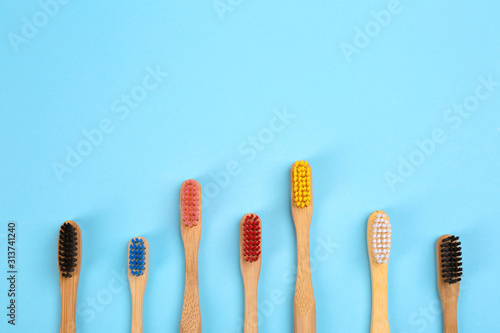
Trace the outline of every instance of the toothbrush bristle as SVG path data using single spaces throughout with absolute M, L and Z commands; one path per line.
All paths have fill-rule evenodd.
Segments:
M 442 240 L 441 249 L 441 263 L 442 277 L 445 283 L 452 284 L 456 283 L 461 281 L 461 277 L 463 273 L 462 268 L 462 254 L 459 240 L 459 236 L 450 236 Z
M 260 219 L 257 215 L 253 214 L 248 214 L 243 223 L 243 234 L 244 238 L 243 251 L 243 255 L 246 261 L 252 262 L 256 261 L 260 258 L 261 252 L 261 226 Z
M 309 165 L 307 161 L 297 161 L 293 169 L 293 183 L 294 203 L 297 207 L 301 208 L 308 207 L 310 203 L 311 199 L 311 170 Z
M 378 264 L 387 264 L 390 256 L 391 246 L 391 225 L 388 216 L 382 212 L 375 215 L 375 219 L 373 219 L 371 227 L 372 231 L 371 233 L 372 237 L 372 254 L 374 258 Z
M 187 180 L 182 184 L 181 191 L 181 203 L 182 219 L 186 226 L 191 227 L 195 226 L 198 224 L 200 216 L 199 208 L 200 198 L 201 194 L 199 189 L 198 184 L 195 180 Z
M 71 224 L 66 222 L 61 227 L 59 237 L 59 261 L 60 271 L 62 272 L 62 276 L 66 278 L 71 278 L 75 269 L 77 265 L 77 258 L 78 254 L 77 250 L 78 240 L 76 227 Z
M 132 239 L 129 250 L 129 269 L 132 275 L 137 277 L 143 275 L 146 268 L 146 262 L 145 258 L 146 254 L 146 247 L 143 240 L 138 238 L 134 238 L 136 239 Z

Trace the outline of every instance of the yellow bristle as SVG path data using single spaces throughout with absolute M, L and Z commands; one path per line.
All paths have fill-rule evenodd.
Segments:
M 308 207 L 311 200 L 311 172 L 306 161 L 296 161 L 293 171 L 293 182 L 294 202 L 296 206 L 301 208 Z

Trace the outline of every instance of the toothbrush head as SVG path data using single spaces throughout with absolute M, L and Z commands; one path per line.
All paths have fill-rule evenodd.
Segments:
M 144 275 L 147 269 L 147 242 L 144 238 L 140 237 L 132 238 L 129 243 L 128 264 L 128 269 L 131 276 L 138 277 Z
M 311 168 L 307 161 L 297 161 L 292 168 L 292 204 L 299 208 L 303 208 L 307 207 L 311 204 L 312 196 L 312 181 Z
M 461 243 L 458 236 L 449 235 L 442 239 L 439 250 L 440 250 L 439 257 L 440 255 L 440 274 L 443 281 L 448 284 L 455 284 L 461 281 L 461 276 L 463 275 L 461 251 Z
M 195 180 L 190 179 L 184 182 L 181 187 L 181 219 L 187 227 L 195 227 L 201 220 L 201 187 L 199 183 Z
M 241 246 L 241 252 L 244 259 L 248 262 L 254 262 L 260 259 L 261 255 L 261 221 L 259 217 L 255 214 L 247 214 L 242 220 L 242 228 L 243 238 Z
M 81 250 L 80 230 L 77 224 L 72 221 L 67 221 L 61 226 L 59 236 L 59 250 L 58 252 L 60 275 L 65 278 L 71 278 L 75 276 L 75 274 L 79 273 L 80 265 Z
M 375 264 L 388 264 L 391 250 L 391 234 L 392 232 L 390 220 L 386 213 L 382 211 L 376 211 L 370 215 L 368 222 L 368 234 L 369 250 L 370 256 Z

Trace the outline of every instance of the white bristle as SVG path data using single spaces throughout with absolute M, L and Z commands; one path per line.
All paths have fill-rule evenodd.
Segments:
M 376 215 L 373 221 L 370 225 L 372 228 L 371 232 L 372 234 L 372 251 L 374 258 L 378 264 L 387 264 L 390 256 L 391 244 L 391 235 L 392 231 L 390 222 L 386 214 L 380 213 Z

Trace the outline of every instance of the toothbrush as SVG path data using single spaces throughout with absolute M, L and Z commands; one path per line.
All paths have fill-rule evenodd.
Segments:
M 244 333 L 258 333 L 257 299 L 257 295 L 258 283 L 261 266 L 261 229 L 262 227 L 260 218 L 254 214 L 247 214 L 241 219 L 240 226 L 240 266 L 244 282 L 245 298 L 245 316 Z
M 144 295 L 148 278 L 149 264 L 149 246 L 147 240 L 141 237 L 137 237 L 130 240 L 128 244 L 128 278 L 131 292 L 132 304 L 132 318 L 131 333 L 143 333 L 143 303 Z
M 457 308 L 460 285 L 462 273 L 461 243 L 458 236 L 444 235 L 438 239 L 436 246 L 437 262 L 438 284 L 439 293 L 442 305 L 443 313 L 443 333 L 458 333 L 457 316 Z
M 200 184 L 195 180 L 186 180 L 182 185 L 180 190 L 181 218 L 180 226 L 185 252 L 185 284 L 184 299 L 180 327 L 180 333 L 202 333 L 202 327 L 198 283 L 198 252 L 202 229 L 201 188 Z
M 312 333 L 316 332 L 316 308 L 311 275 L 309 235 L 313 211 L 312 184 L 312 175 L 310 165 L 305 161 L 296 161 L 291 168 L 291 209 L 296 231 L 297 243 L 297 276 L 294 303 L 294 332 L 299 333 Z
M 60 333 L 76 333 L 76 306 L 82 254 L 81 237 L 81 232 L 79 226 L 73 221 L 67 221 L 60 227 L 58 256 L 61 294 L 61 322 Z
M 371 333 L 390 333 L 387 306 L 387 285 L 388 265 L 391 248 L 391 226 L 389 218 L 385 212 L 381 211 L 375 211 L 369 216 L 367 227 L 367 237 L 370 266 L 371 270 L 372 290 L 372 298 Z

